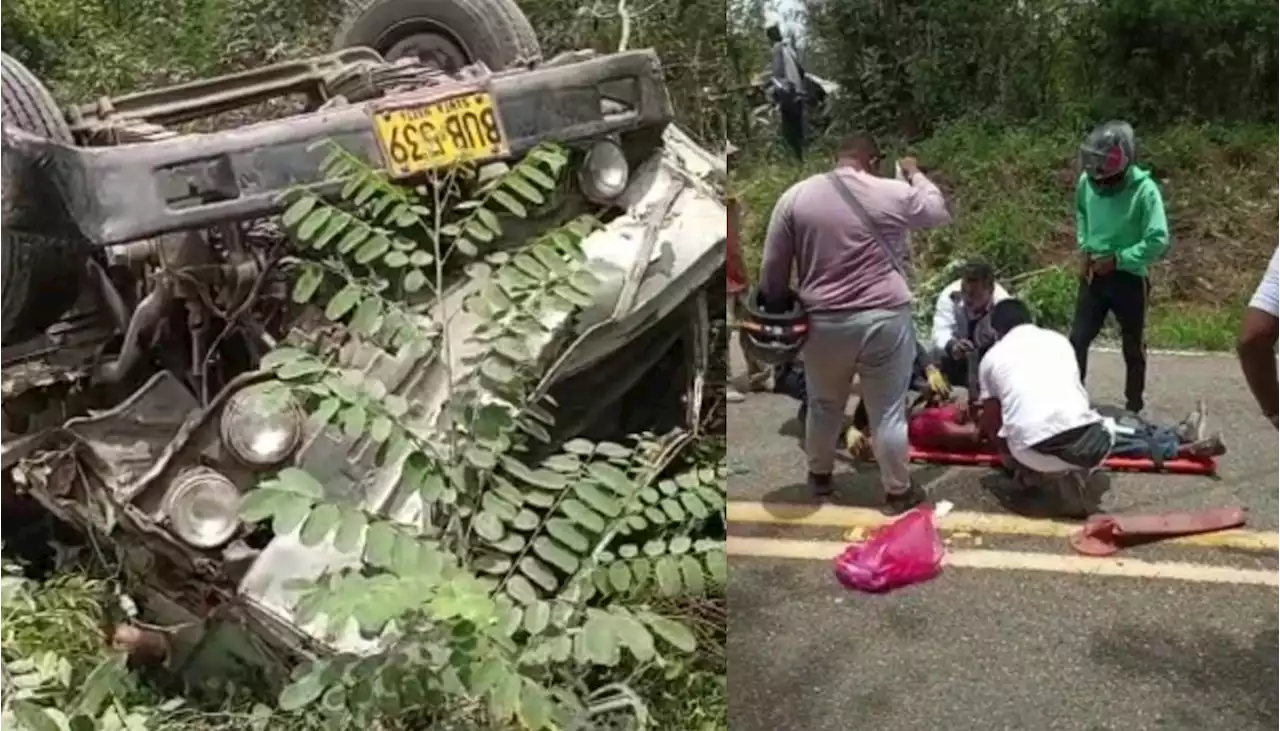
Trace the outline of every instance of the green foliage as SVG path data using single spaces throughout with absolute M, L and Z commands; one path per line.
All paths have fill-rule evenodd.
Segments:
M 102 598 L 109 596 L 107 584 L 79 575 L 69 575 L 53 579 L 37 588 L 6 561 L 0 594 L 0 645 L 4 650 L 6 658 L 31 657 L 47 652 L 62 657 L 83 657 L 92 655 L 100 650 L 104 612 L 101 606 Z M 57 644 L 50 645 L 50 638 L 56 638 Z
M 724 508 L 724 469 L 698 467 L 664 480 L 666 440 L 639 434 L 626 444 L 575 439 L 546 455 L 555 405 L 543 396 L 541 342 L 555 342 L 577 310 L 590 304 L 597 283 L 580 245 L 597 224 L 583 216 L 513 248 L 504 219 L 521 219 L 556 195 L 567 157 L 547 144 L 512 166 L 445 170 L 414 190 L 397 185 L 335 146 L 324 163 L 329 176 L 346 179 L 337 205 L 294 191 L 282 220 L 295 241 L 293 301 L 312 307 L 351 337 L 387 350 L 450 362 L 445 333 L 454 317 L 467 317 L 471 331 L 442 416 L 423 429 L 424 414 L 372 375 L 342 365 L 337 353 L 317 343 L 299 343 L 274 350 L 261 363 L 311 414 L 312 423 L 379 444 L 378 468 L 400 470 L 400 487 L 414 490 L 427 508 L 422 524 L 397 523 L 359 503 L 337 501 L 306 471 L 287 467 L 246 495 L 240 515 L 313 546 L 326 542 L 358 559 L 358 568 L 329 574 L 305 590 L 295 618 L 304 625 L 319 620 L 332 636 L 353 623 L 367 636 L 383 636 L 383 649 L 369 656 L 336 655 L 313 664 L 287 686 L 278 700 L 283 711 L 307 709 L 341 723 L 368 723 L 384 714 L 455 710 L 533 729 L 573 727 L 593 714 L 630 704 L 645 718 L 639 697 L 617 684 L 582 690 L 583 667 L 674 662 L 697 647 L 691 630 L 645 605 L 646 596 L 703 594 L 726 579 L 723 543 L 694 539 L 704 521 Z M 459 269 L 467 296 L 460 312 L 449 312 L 440 296 Z M 652 579 L 641 566 L 640 551 L 653 566 Z
M 65 102 L 87 102 L 99 94 L 121 94 L 160 84 L 181 82 L 326 50 L 338 24 L 341 3 L 325 0 L 294 2 L 243 0 L 12 0 L 3 4 L 0 35 L 4 51 L 21 60 Z
M 1125 117 L 1148 126 L 1187 119 L 1274 122 L 1276 113 L 1277 35 L 1273 6 L 1260 0 L 1240 0 L 1209 4 L 1187 0 L 1155 0 L 1139 3 L 1078 3 L 1053 0 L 1013 3 L 996 0 L 933 0 L 905 5 L 860 0 L 816 5 L 811 17 L 819 58 L 848 92 L 844 98 L 845 120 L 860 127 L 918 138 L 946 123 L 973 117 L 1006 121 L 1060 120 L 1084 127 L 1105 118 Z
M 912 235 L 917 275 L 916 312 L 919 324 L 927 328 L 936 295 L 951 279 L 953 267 L 968 257 L 982 257 L 996 266 L 1002 280 L 1029 303 L 1045 325 L 1065 329 L 1071 318 L 1077 287 L 1071 268 L 1075 249 L 1072 197 L 1077 176 L 1075 154 L 1080 139 L 1074 130 L 1051 127 L 1010 127 L 973 121 L 952 125 L 909 147 L 890 141 L 889 156 L 907 153 L 916 154 L 949 198 L 955 220 L 944 228 Z M 1140 162 L 1159 180 L 1174 235 L 1168 258 L 1153 268 L 1153 303 L 1148 338 L 1153 347 L 1225 349 L 1233 347 L 1241 312 L 1275 246 L 1277 142 L 1274 126 L 1185 125 L 1138 132 Z M 803 167 L 764 152 L 746 156 L 731 172 L 743 207 L 743 249 L 749 272 L 757 271 L 764 232 L 775 201 L 793 182 L 829 167 L 829 150 L 819 146 Z

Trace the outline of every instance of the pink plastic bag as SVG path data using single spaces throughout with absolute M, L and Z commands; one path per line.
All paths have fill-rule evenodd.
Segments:
M 850 545 L 835 561 L 834 567 L 837 578 L 846 588 L 869 593 L 881 593 L 905 586 L 930 580 L 939 574 L 945 548 L 936 527 L 933 508 L 926 505 L 912 510 L 891 523 L 882 527 L 862 543 Z

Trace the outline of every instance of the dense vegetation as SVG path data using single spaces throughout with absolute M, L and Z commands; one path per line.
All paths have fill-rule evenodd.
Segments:
M 1074 280 L 1062 266 L 1073 252 L 1072 196 L 1076 174 L 1075 149 L 1090 126 L 1110 118 L 1127 118 L 1138 131 L 1140 164 L 1150 167 L 1162 185 L 1173 231 L 1172 250 L 1153 272 L 1153 320 L 1148 339 L 1154 346 L 1220 349 L 1233 344 L 1240 313 L 1275 246 L 1277 212 L 1277 41 L 1273 7 L 1259 0 L 1200 3 L 1189 0 L 1083 3 L 1054 0 L 932 0 L 904 5 L 867 0 L 814 4 L 805 51 L 808 68 L 844 86 L 835 125 L 815 146 L 806 166 L 794 166 L 778 153 L 771 130 L 743 130 L 745 151 L 733 175 L 746 207 L 745 239 L 753 264 L 773 202 L 794 181 L 829 164 L 832 143 L 854 129 L 876 131 L 895 151 L 914 153 L 953 199 L 956 224 L 914 239 L 917 264 L 927 281 L 967 255 L 990 259 L 1051 326 L 1066 327 L 1074 300 Z M 759 20 L 743 20 L 729 43 L 764 61 Z M 744 6 L 739 17 L 750 19 L 754 9 Z M 921 310 L 932 304 L 924 288 Z
M 511 419 L 469 400 L 465 389 L 450 398 L 465 422 L 458 479 L 501 485 L 503 495 L 458 495 L 442 487 L 455 477 L 420 469 L 423 495 L 466 505 L 449 524 L 463 532 L 459 541 L 418 539 L 357 510 L 316 499 L 314 480 L 293 469 L 262 485 L 245 507 L 245 518 L 285 530 L 291 521 L 316 538 L 361 526 L 370 533 L 363 572 L 342 577 L 310 598 L 312 608 L 416 627 L 412 644 L 434 659 L 443 647 L 453 668 L 498 670 L 489 687 L 404 683 L 407 653 L 389 655 L 353 668 L 334 684 L 334 666 L 314 666 L 277 698 L 229 677 L 212 679 L 210 687 L 179 692 L 130 673 L 117 660 L 101 630 L 121 588 L 91 556 L 59 553 L 61 573 L 38 583 L 10 576 L 4 587 L 5 697 L 29 728 L 146 729 L 309 729 L 358 721 L 368 728 L 472 728 L 541 727 L 550 720 L 564 721 L 578 705 L 648 710 L 652 727 L 709 731 L 725 728 L 723 554 L 691 510 L 709 511 L 713 522 L 723 495 L 722 444 L 711 438 L 658 475 L 647 467 L 658 443 L 641 435 L 630 445 L 574 442 L 550 464 L 525 464 L 519 445 L 541 429 L 534 418 Z M 333 0 L 292 3 L 255 0 L 17 0 L 3 7 L 3 49 L 21 59 L 65 102 L 210 75 L 326 50 L 350 3 Z M 327 314 L 347 326 L 392 341 L 434 336 L 405 327 L 396 295 L 438 284 L 428 260 L 450 255 L 447 250 L 415 251 L 403 232 L 423 222 L 392 200 L 413 194 L 367 180 L 366 214 L 345 218 L 313 200 L 297 202 L 286 221 L 313 260 L 301 265 L 294 299 L 325 298 Z M 680 120 L 707 144 L 723 139 L 726 116 L 702 104 L 704 89 L 726 85 L 715 59 L 724 53 L 724 9 L 713 3 L 623 5 L 544 1 L 523 4 L 542 34 L 546 54 L 577 47 L 618 48 L 625 33 L 628 48 L 655 47 L 662 53 Z M 464 197 L 449 204 L 475 213 L 435 239 L 454 246 L 453 259 L 478 257 L 466 275 L 494 277 L 493 295 L 468 304 L 500 321 L 519 320 L 521 306 L 572 307 L 593 283 L 575 269 L 573 243 L 587 220 L 527 246 L 530 257 L 489 257 L 477 251 L 503 216 L 516 215 L 560 164 L 553 150 L 545 150 L 535 168 L 480 182 L 495 210 Z M 305 352 L 283 351 L 272 363 L 320 417 L 384 441 L 388 451 L 414 448 L 396 414 L 376 409 L 377 382 L 320 394 L 337 376 Z M 475 377 L 497 385 L 519 409 L 544 413 L 525 400 L 531 374 L 499 337 L 488 344 L 505 352 L 479 366 Z M 537 506 L 556 491 L 590 501 L 579 519 L 602 518 L 606 527 L 582 551 L 563 549 L 584 535 L 554 516 L 561 503 Z M 518 539 L 532 546 L 528 559 L 502 573 L 497 591 L 485 577 L 502 568 L 502 549 Z M 443 569 L 450 578 L 444 589 L 421 603 L 422 571 Z M 388 266 L 397 283 L 386 291 L 363 271 L 369 263 Z M 530 272 L 549 277 L 562 266 L 574 277 L 530 286 Z M 657 487 L 669 526 L 651 522 L 661 515 L 645 502 Z M 431 680 L 433 670 L 419 663 L 410 675 Z M 596 477 L 558 472 L 573 463 Z M 451 668 L 435 668 L 437 680 L 455 677 Z M 500 620 L 512 633 L 502 638 L 492 624 Z M 424 453 L 412 463 L 421 467 L 436 462 Z

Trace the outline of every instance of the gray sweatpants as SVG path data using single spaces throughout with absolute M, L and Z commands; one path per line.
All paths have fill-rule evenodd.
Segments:
M 875 453 L 885 490 L 894 494 L 909 487 L 909 458 L 905 399 L 908 393 L 915 351 L 915 342 L 910 308 L 894 310 L 872 310 L 844 313 L 815 313 L 810 316 L 810 332 L 804 347 L 804 356 L 809 406 L 806 426 L 805 445 L 810 473 L 829 474 L 833 471 L 836 449 L 855 375 L 860 378 L 862 402 L 866 405 Z

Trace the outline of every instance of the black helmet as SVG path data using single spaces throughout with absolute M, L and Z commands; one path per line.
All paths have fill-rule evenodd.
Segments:
M 781 302 L 772 302 L 768 308 L 759 290 L 752 288 L 744 305 L 745 317 L 740 325 L 745 336 L 742 342 L 748 355 L 763 364 L 779 366 L 794 360 L 807 338 L 809 326 L 808 316 L 795 292 L 788 291 Z
M 1126 121 L 1110 121 L 1094 129 L 1080 147 L 1080 157 L 1081 167 L 1091 181 L 1105 183 L 1123 176 L 1135 157 L 1135 141 L 1133 129 Z

